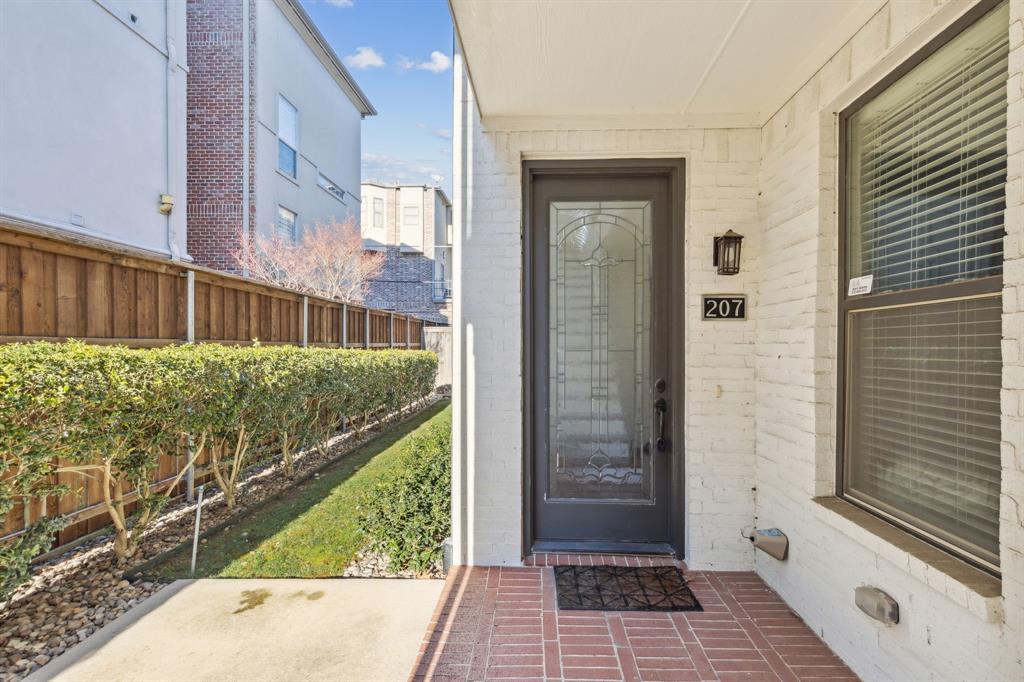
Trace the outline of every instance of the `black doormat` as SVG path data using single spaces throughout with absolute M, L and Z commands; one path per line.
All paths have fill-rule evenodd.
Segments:
M 559 610 L 663 611 L 703 611 L 702 606 L 687 586 L 683 571 L 673 566 L 639 567 L 605 566 L 554 566 Z

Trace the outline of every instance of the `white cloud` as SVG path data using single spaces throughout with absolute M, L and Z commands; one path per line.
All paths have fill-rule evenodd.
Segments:
M 432 162 L 424 160 L 408 160 L 386 155 L 365 153 L 362 157 L 362 171 L 363 181 L 371 181 L 383 183 L 433 185 L 442 185 L 446 176 Z
M 417 64 L 415 68 L 429 71 L 433 73 L 438 74 L 448 70 L 452 64 L 452 59 L 443 53 L 438 51 L 433 51 L 430 57 L 430 61 Z
M 428 130 L 432 136 L 446 140 L 452 140 L 452 132 L 450 129 L 442 128 L 430 129 L 423 123 L 417 123 L 417 127 L 421 129 Z
M 398 68 L 402 70 L 416 69 L 428 71 L 432 73 L 439 74 L 444 72 L 451 68 L 452 62 L 451 58 L 447 55 L 439 51 L 433 51 L 430 56 L 430 60 L 423 62 L 416 62 L 404 56 L 399 57 L 397 63 Z
M 365 69 L 385 66 L 385 62 L 382 56 L 371 47 L 358 47 L 355 53 L 344 57 L 343 62 L 348 66 L 355 69 Z
M 340 8 L 351 8 L 354 4 L 354 0 L 325 0 L 326 3 L 332 6 Z

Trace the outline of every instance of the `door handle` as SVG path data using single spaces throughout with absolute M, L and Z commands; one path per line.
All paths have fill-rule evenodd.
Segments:
M 657 418 L 657 431 L 658 435 L 655 442 L 655 446 L 658 452 L 666 452 L 670 446 L 669 440 L 666 436 L 666 417 L 668 409 L 668 404 L 666 398 L 659 398 L 654 401 L 654 406 Z

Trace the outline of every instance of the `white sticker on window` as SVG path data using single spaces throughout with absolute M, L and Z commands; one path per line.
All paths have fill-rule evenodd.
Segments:
M 849 280 L 848 291 L 848 296 L 862 295 L 870 293 L 872 289 L 873 279 L 873 275 L 867 275 L 859 277 L 853 278 Z

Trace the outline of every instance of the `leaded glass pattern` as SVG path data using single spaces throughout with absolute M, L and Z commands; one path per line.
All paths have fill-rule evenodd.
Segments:
M 650 201 L 552 202 L 550 204 L 549 342 L 550 346 L 549 385 L 551 400 L 549 428 L 550 461 L 548 498 L 572 498 L 592 500 L 648 500 L 653 491 L 649 447 L 645 447 L 651 432 L 650 390 L 651 250 L 652 217 Z

